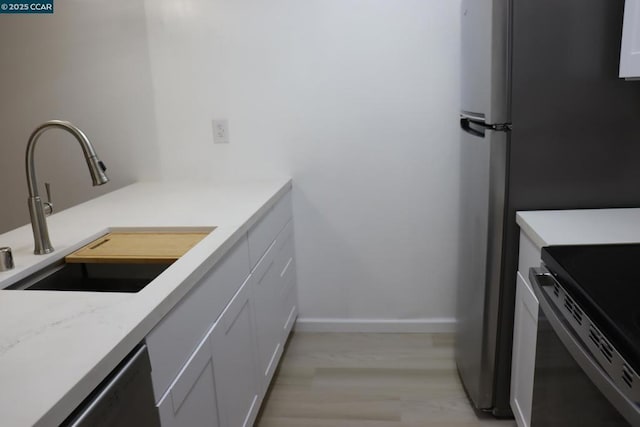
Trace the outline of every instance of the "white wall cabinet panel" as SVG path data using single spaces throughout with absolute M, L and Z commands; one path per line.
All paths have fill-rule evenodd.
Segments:
M 518 427 L 529 427 L 531 415 L 536 350 L 538 311 L 538 301 L 530 285 L 525 279 L 518 271 L 514 323 L 514 332 L 511 383 L 511 405 Z
M 195 427 L 215 427 L 219 426 L 212 357 L 209 334 L 207 334 L 180 373 L 158 406 L 162 427 L 180 427 L 184 426 Z
M 248 427 L 252 425 L 259 408 L 260 389 L 255 352 L 256 338 L 252 308 L 250 279 L 240 289 L 224 312 L 214 328 L 210 340 L 212 352 L 220 418 L 222 427 Z
M 201 280 L 183 299 L 150 333 L 146 338 L 152 367 L 154 391 L 157 402 L 160 399 L 187 359 L 218 317 L 249 274 L 249 262 L 247 241 L 243 237 L 223 258 L 215 267 L 204 276 Z
M 619 76 L 623 78 L 640 78 L 640 0 L 625 0 L 624 21 L 623 27 L 620 60 L 620 65 Z

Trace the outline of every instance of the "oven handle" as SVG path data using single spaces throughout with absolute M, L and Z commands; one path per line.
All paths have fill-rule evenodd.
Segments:
M 627 398 L 613 382 L 595 360 L 590 356 L 589 351 L 583 347 L 578 338 L 566 327 L 564 317 L 560 311 L 556 309 L 548 294 L 543 288 L 552 286 L 556 279 L 545 267 L 535 267 L 529 269 L 529 278 L 541 309 L 547 318 L 555 333 L 580 367 L 602 393 L 629 423 L 634 426 L 640 426 L 640 408 L 633 402 Z

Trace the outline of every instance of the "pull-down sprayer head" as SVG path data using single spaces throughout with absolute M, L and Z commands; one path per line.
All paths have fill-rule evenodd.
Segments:
M 87 162 L 90 172 L 94 186 L 98 186 L 107 183 L 109 179 L 104 172 L 106 171 L 106 167 L 103 162 L 95 156 L 88 159 L 87 158 Z

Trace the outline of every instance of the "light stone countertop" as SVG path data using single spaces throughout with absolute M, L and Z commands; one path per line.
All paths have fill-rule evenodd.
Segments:
M 0 421 L 0 425 L 9 427 L 58 425 L 151 330 L 158 322 L 193 286 L 292 185 L 289 178 L 271 181 L 227 184 L 204 183 L 137 183 L 53 215 L 47 219 L 54 252 L 46 255 L 33 255 L 33 239 L 30 224 L 0 235 L 0 246 L 12 246 L 15 265 L 13 270 L 0 273 L 1 289 L 58 260 L 113 228 L 194 227 L 217 227 L 215 230 L 138 293 L 108 293 L 0 290 Z
M 626 208 L 624 209 L 595 209 L 573 210 L 525 211 L 517 212 L 516 221 L 521 229 L 533 242 L 539 248 L 552 245 L 627 243 L 640 243 L 640 208 Z

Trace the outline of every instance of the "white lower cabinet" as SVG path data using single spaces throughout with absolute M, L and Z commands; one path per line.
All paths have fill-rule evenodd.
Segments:
M 290 234 L 284 243 L 283 248 L 281 252 L 285 261 L 283 262 L 284 266 L 280 273 L 280 279 L 281 283 L 279 291 L 280 295 L 278 303 L 278 323 L 280 327 L 280 333 L 284 342 L 285 342 L 296 320 L 298 312 L 295 263 L 293 233 L 293 228 L 291 228 Z
M 146 337 L 152 369 L 152 377 L 156 402 L 160 399 L 210 329 L 246 279 L 250 272 L 248 242 L 244 236 L 230 249 L 214 267 L 207 271 L 194 287 L 156 326 Z
M 514 416 L 519 427 L 530 427 L 534 377 L 538 318 L 538 301 L 531 287 L 522 275 L 518 271 L 514 323 L 514 332 L 511 383 L 511 397 L 510 401 Z
M 251 298 L 251 284 L 249 279 L 238 292 L 222 315 L 214 328 L 210 338 L 220 420 L 220 425 L 224 427 L 248 427 L 252 426 L 259 408 L 259 398 L 261 394 L 255 354 L 255 343 L 256 339 Z
M 290 279 L 295 276 L 295 264 L 293 254 L 293 226 L 290 220 L 268 249 L 253 271 L 253 296 L 255 303 L 256 328 L 258 340 L 258 363 L 262 389 L 266 391 L 279 361 L 288 333 L 284 334 L 284 325 L 283 316 L 290 314 L 286 309 L 286 296 L 285 291 Z
M 283 351 L 284 345 L 297 316 L 297 299 L 291 201 L 291 194 L 285 194 L 234 246 L 166 316 L 146 338 L 152 367 L 152 380 L 163 427 L 248 427 L 252 426 Z

